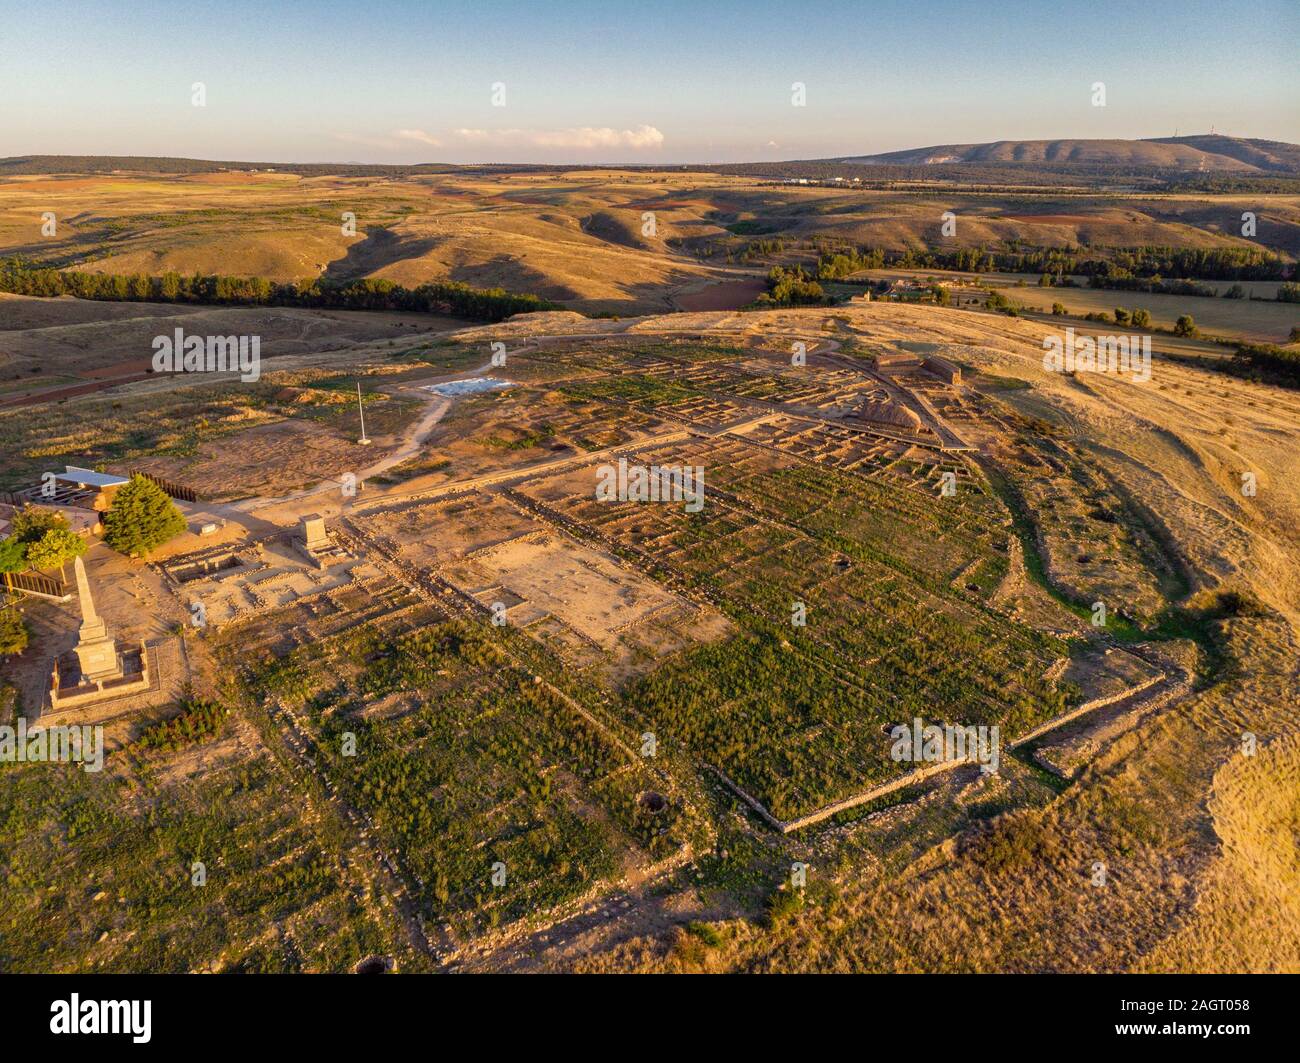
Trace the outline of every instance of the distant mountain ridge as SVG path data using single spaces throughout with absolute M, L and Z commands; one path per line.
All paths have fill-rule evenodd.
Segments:
M 850 164 L 911 166 L 955 164 L 1022 165 L 1046 168 L 1057 166 L 1125 167 L 1142 169 L 1247 174 L 1300 173 L 1300 145 L 1264 140 L 1207 134 L 1190 136 L 1134 140 L 1104 139 L 1012 140 L 978 144 L 950 144 L 871 155 L 841 157 L 831 161 Z
M 1172 175 L 1197 173 L 1246 178 L 1300 176 L 1300 144 L 1204 133 L 1190 136 L 1131 140 L 1107 139 L 1005 140 L 987 143 L 938 145 L 877 154 L 758 163 L 703 164 L 627 163 L 499 163 L 465 164 L 434 163 L 380 164 L 350 162 L 306 163 L 220 161 L 171 157 L 119 156 L 28 155 L 0 158 L 0 176 L 126 172 L 186 175 L 226 170 L 276 171 L 307 176 L 522 171 L 553 172 L 609 168 L 735 172 L 764 172 L 776 168 L 856 166 L 918 170 L 933 166 L 965 167 L 993 179 L 1020 174 L 1016 179 L 1120 170 L 1166 180 Z

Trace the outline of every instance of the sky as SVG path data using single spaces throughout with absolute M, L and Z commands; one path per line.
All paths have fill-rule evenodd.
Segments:
M 0 0 L 0 156 L 35 154 L 153 155 L 239 161 L 414 163 L 418 162 L 671 163 L 823 158 L 943 144 L 1015 139 L 1162 137 L 1210 132 L 1300 143 L 1300 4 L 1293 0 L 998 2 L 891 0 L 566 2 L 357 0 L 79 3 L 51 0 L 40 9 Z M 1093 106 L 1096 82 L 1105 85 L 1105 106 Z

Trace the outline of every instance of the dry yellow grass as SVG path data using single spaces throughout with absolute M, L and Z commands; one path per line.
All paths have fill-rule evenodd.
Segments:
M 822 237 L 894 249 L 920 246 L 938 239 L 941 213 L 954 209 L 960 218 L 954 246 L 997 245 L 1009 239 L 1052 246 L 1157 244 L 1183 247 L 1249 244 L 1222 227 L 1239 204 L 1226 196 L 1217 211 L 1190 197 L 1143 195 L 1124 200 L 1060 193 L 897 192 L 775 185 L 750 178 L 704 173 L 615 171 L 555 173 L 441 174 L 354 177 L 230 172 L 177 176 L 130 174 L 31 177 L 0 179 L 0 250 L 44 261 L 117 273 L 179 271 L 263 276 L 281 280 L 381 276 L 407 285 L 446 278 L 566 300 L 583 309 L 630 313 L 667 309 L 676 290 L 744 274 L 738 264 L 727 268 L 724 251 L 760 234 L 774 234 L 794 246 Z M 1263 196 L 1247 205 L 1267 219 L 1265 237 L 1275 246 L 1291 247 L 1300 228 L 1300 197 Z M 57 236 L 41 236 L 41 215 L 50 210 L 59 218 Z M 356 214 L 356 233 L 343 233 L 343 212 Z M 714 257 L 704 262 L 682 247 L 711 250 Z M 643 223 L 647 211 L 655 215 L 652 232 Z
M 1217 773 L 1209 805 L 1221 850 L 1205 875 L 1196 906 L 1178 930 L 1137 967 L 1149 971 L 1300 972 L 1300 785 L 1300 738 L 1293 733 L 1260 750 L 1255 758 L 1236 757 Z
M 0 248 L 31 258 L 113 273 L 193 272 L 264 276 L 283 281 L 327 276 L 344 279 L 379 275 L 408 285 L 448 278 L 484 287 L 497 286 L 571 301 L 591 309 L 668 308 L 672 289 L 712 274 L 692 259 L 670 253 L 665 242 L 670 237 L 722 231 L 701 216 L 712 207 L 707 199 L 676 202 L 683 180 L 672 175 L 580 174 L 396 178 L 299 177 L 295 175 L 222 173 L 179 177 L 124 175 L 0 181 Z M 41 236 L 41 217 L 46 210 L 56 213 L 59 229 L 54 237 Z M 641 236 L 643 211 L 656 212 L 655 236 Z M 690 187 L 720 185 L 722 178 L 694 174 Z M 343 212 L 355 213 L 356 235 L 343 233 Z

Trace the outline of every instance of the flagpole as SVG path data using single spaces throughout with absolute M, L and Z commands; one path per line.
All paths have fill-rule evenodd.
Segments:
M 357 389 L 358 405 L 360 418 L 361 432 L 361 436 L 358 441 L 358 445 L 368 445 L 371 441 L 366 435 L 364 419 L 364 411 L 359 381 L 356 384 Z

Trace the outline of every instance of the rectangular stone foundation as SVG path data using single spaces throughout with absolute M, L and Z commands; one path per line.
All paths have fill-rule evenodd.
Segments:
M 51 690 L 50 694 L 52 710 L 59 711 L 78 706 L 112 699 L 142 692 L 150 688 L 150 681 L 146 673 L 135 677 L 95 684 L 87 684 L 71 688 L 65 688 L 58 692 Z
M 131 717 L 142 710 L 176 700 L 181 696 L 190 677 L 190 670 L 182 651 L 180 637 L 172 636 L 148 642 L 146 646 L 148 684 L 143 686 L 133 681 L 139 673 L 131 676 L 133 682 L 128 686 L 106 687 L 102 694 L 69 702 L 65 699 L 46 700 L 38 717 L 41 725 L 106 724 Z
M 139 659 L 139 671 L 129 671 L 122 675 L 94 682 L 88 680 L 70 668 L 61 669 L 57 660 L 51 678 L 49 694 L 52 711 L 57 712 L 74 707 L 136 694 L 149 690 L 152 684 L 149 662 L 149 650 L 144 644 L 133 647 L 125 647 L 121 657 L 122 661 L 133 656 Z M 62 681 L 64 675 L 76 677 L 72 683 Z

